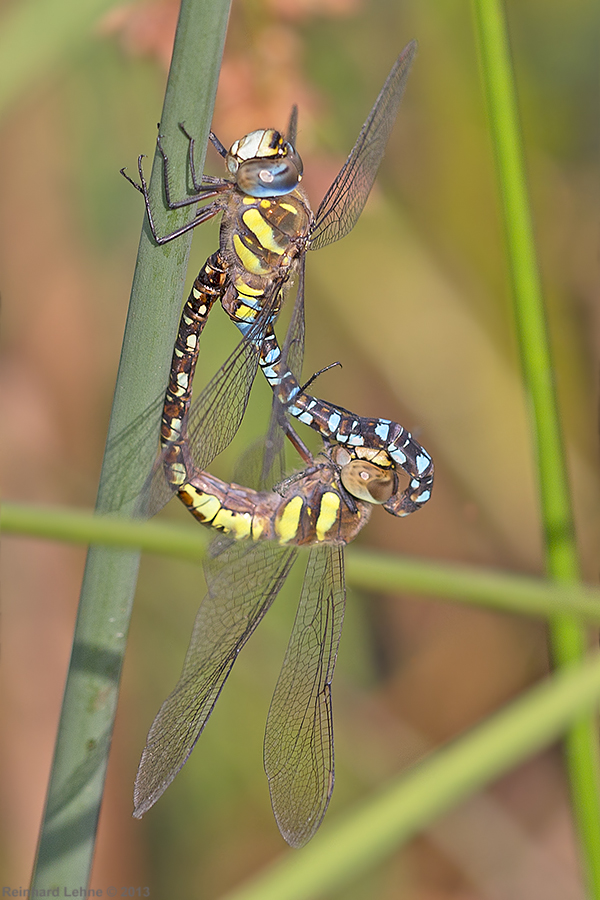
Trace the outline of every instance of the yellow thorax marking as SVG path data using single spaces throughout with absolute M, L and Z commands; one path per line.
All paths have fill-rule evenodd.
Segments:
M 298 530 L 303 503 L 301 496 L 295 496 L 287 503 L 275 524 L 275 531 L 281 544 L 287 543 L 294 538 Z
M 233 237 L 234 248 L 244 267 L 248 271 L 252 274 L 262 275 L 268 273 L 269 269 L 264 267 L 259 258 L 246 247 L 241 240 L 238 234 L 234 234 Z
M 285 249 L 279 245 L 276 240 L 274 230 L 265 220 L 257 208 L 251 208 L 244 212 L 242 216 L 243 222 L 256 237 L 263 248 L 281 256 Z
M 295 206 L 292 205 L 284 202 L 280 202 L 280 207 L 289 212 L 290 212 L 297 215 L 298 211 Z
M 322 541 L 326 538 L 327 534 L 335 523 L 340 506 L 340 498 L 336 492 L 328 491 L 322 494 L 319 515 L 315 527 L 317 540 Z

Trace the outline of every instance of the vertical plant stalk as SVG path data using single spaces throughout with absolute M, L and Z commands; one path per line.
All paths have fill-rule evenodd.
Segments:
M 532 422 L 532 430 L 539 477 L 540 503 L 545 540 L 546 572 L 551 579 L 564 583 L 576 583 L 580 578 L 569 489 L 545 314 L 532 228 L 506 22 L 501 0 L 474 0 L 474 11 L 484 85 L 494 147 L 504 220 L 518 336 Z M 566 755 L 575 817 L 591 896 L 600 899 L 600 771 L 596 715 L 588 715 L 577 721 L 566 734 Z M 566 666 L 582 658 L 587 648 L 586 630 L 571 618 L 557 615 L 550 627 L 552 653 L 556 666 Z
M 58 887 L 60 892 L 76 889 L 88 883 L 118 696 L 119 683 L 139 562 L 139 552 L 92 546 L 88 554 L 64 698 L 32 884 L 38 892 Z M 151 465 L 157 446 L 160 409 L 155 402 L 164 390 L 181 305 L 191 234 L 163 248 L 155 246 L 145 219 L 137 259 L 97 504 L 98 511 L 118 510 L 121 515 L 127 515 Z M 161 122 L 172 164 L 173 183 L 181 195 L 185 190 L 187 142 L 179 133 L 178 122 L 185 121 L 200 148 L 206 148 L 229 12 L 229 0 L 183 0 L 179 19 Z M 156 153 L 150 190 L 157 209 L 163 208 L 161 167 Z M 143 422 L 145 439 L 128 454 L 123 442 L 128 426 Z M 181 225 L 194 210 L 165 214 L 165 229 Z M 195 160 L 201 172 L 204 158 Z

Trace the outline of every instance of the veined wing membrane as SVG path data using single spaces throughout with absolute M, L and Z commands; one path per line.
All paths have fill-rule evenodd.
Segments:
M 134 791 L 135 817 L 141 817 L 163 793 L 187 760 L 211 713 L 239 652 L 263 617 L 280 590 L 296 555 L 296 548 L 285 548 L 270 542 L 251 544 L 244 542 L 231 545 L 218 556 L 206 559 L 205 568 L 208 591 L 198 611 L 180 679 L 175 689 L 162 705 L 150 729 L 137 774 Z
M 327 808 L 334 785 L 334 758 L 331 686 L 341 633 L 345 603 L 345 592 L 343 568 L 343 547 L 322 546 L 311 549 L 299 605 L 289 644 L 269 712 L 265 737 L 264 760 L 274 814 L 281 832 L 291 846 L 302 847 L 318 829 Z
M 264 444 L 260 482 L 261 489 L 270 488 L 273 481 L 273 470 L 275 481 L 280 481 L 285 473 L 283 444 L 285 437 L 282 425 L 286 420 L 285 409 L 274 392 L 269 426 Z M 304 292 L 305 276 L 305 255 L 299 262 L 296 297 L 282 351 L 282 359 L 297 377 L 301 374 L 304 354 L 305 322 Z M 281 460 L 279 466 L 275 465 L 277 459 Z
M 206 469 L 210 464 L 229 444 L 237 432 L 245 412 L 258 366 L 262 338 L 268 323 L 267 316 L 261 316 L 247 337 L 241 340 L 237 346 L 192 404 L 187 424 L 187 438 L 194 465 L 199 469 Z M 165 478 L 162 455 L 155 463 L 143 489 L 138 504 L 138 516 L 151 517 L 161 510 L 176 490 Z
M 320 204 L 310 238 L 310 249 L 315 250 L 340 239 L 350 232 L 356 223 L 365 204 L 374 181 L 402 98 L 410 68 L 416 52 L 416 41 L 411 41 L 399 55 L 367 119 L 347 160 Z

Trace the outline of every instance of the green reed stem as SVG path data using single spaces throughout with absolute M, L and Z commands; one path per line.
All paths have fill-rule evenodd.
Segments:
M 221 900 L 311 900 L 354 880 L 458 803 L 553 741 L 575 720 L 597 706 L 600 699 L 600 655 L 596 655 L 564 671 L 560 671 L 448 746 L 433 753 L 342 820 L 325 822 L 321 830 L 301 852 L 289 853 L 247 884 L 229 893 Z
M 533 438 L 539 477 L 540 501 L 546 551 L 546 569 L 551 579 L 563 583 L 574 583 L 580 578 L 568 482 L 546 321 L 532 227 L 506 21 L 503 7 L 499 0 L 474 0 L 474 11 L 484 85 L 495 153 L 504 220 L 518 336 L 531 416 Z M 600 766 L 596 715 L 589 714 L 573 723 L 566 736 L 566 753 L 574 810 L 591 896 L 600 899 Z M 587 643 L 586 630 L 571 618 L 557 615 L 549 628 L 555 665 L 565 666 L 583 658 Z
M 59 893 L 76 890 L 88 883 L 118 694 L 121 670 L 139 561 L 139 552 L 92 546 L 88 555 L 47 800 L 32 884 L 32 893 L 59 887 Z M 145 222 L 138 254 L 109 431 L 109 448 L 105 454 L 98 499 L 98 511 L 118 508 L 125 515 L 132 504 L 120 501 L 123 495 L 134 496 L 151 465 L 157 444 L 159 412 L 152 403 L 165 387 L 180 308 L 191 236 L 159 249 L 153 242 Z M 229 11 L 229 0 L 183 0 L 160 127 L 169 140 L 174 189 L 184 193 L 187 143 L 176 127 L 181 120 L 198 137 L 198 148 L 206 147 Z M 119 435 L 139 416 L 148 418 L 148 441 L 129 462 L 119 459 Z M 151 181 L 151 194 L 161 210 L 161 173 Z M 193 213 L 189 211 L 164 217 L 171 229 Z M 123 191 L 131 190 L 132 202 L 143 201 L 123 180 Z M 197 162 L 199 171 L 204 163 L 199 151 Z
M 405 591 L 483 606 L 500 611 L 549 618 L 555 616 L 557 609 L 593 623 L 600 623 L 600 590 L 583 585 L 563 584 L 472 567 L 437 563 L 352 547 L 346 550 L 345 572 L 348 585 L 360 589 L 386 591 Z M 81 544 L 92 544 L 134 549 L 173 557 L 192 562 L 200 562 L 212 537 L 210 529 L 157 522 L 139 522 L 77 510 L 12 503 L 4 503 L 1 513 L 0 527 L 1 533 L 45 538 Z

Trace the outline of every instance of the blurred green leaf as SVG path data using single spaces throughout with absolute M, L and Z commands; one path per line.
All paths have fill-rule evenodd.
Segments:
M 0 116 L 35 79 L 62 65 L 71 52 L 76 48 L 81 53 L 81 41 L 91 35 L 93 27 L 101 14 L 115 4 L 115 0 L 19 0 L 11 5 L 0 22 Z

